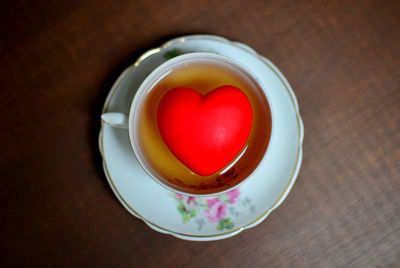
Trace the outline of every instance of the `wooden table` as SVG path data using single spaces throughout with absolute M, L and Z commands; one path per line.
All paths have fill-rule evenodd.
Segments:
M 0 201 L 0 267 L 36 266 L 41 267 L 261 267 L 400 267 L 400 1 L 163 1 L 14 1 L 1 2 L 0 31 L 0 123 L 2 132 L 0 143 L 2 179 Z M 188 242 L 153 231 L 141 221 L 133 217 L 121 206 L 106 182 L 97 145 L 101 109 L 107 93 L 120 72 L 134 61 L 142 52 L 171 38 L 194 33 L 216 34 L 248 44 L 277 65 L 290 82 L 297 96 L 305 127 L 304 156 L 300 174 L 291 192 L 283 204 L 258 226 L 229 239 L 212 242 Z

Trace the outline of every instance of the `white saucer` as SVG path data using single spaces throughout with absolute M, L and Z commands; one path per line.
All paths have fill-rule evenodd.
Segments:
M 191 198 L 175 195 L 152 180 L 139 165 L 131 149 L 127 131 L 102 124 L 99 139 L 100 150 L 103 158 L 103 166 L 108 181 L 114 193 L 125 208 L 133 215 L 141 219 L 153 229 L 182 239 L 198 241 L 216 240 L 230 237 L 263 221 L 271 211 L 278 207 L 288 194 L 294 183 L 300 168 L 302 156 L 303 126 L 296 98 L 288 82 L 277 68 L 269 61 L 244 44 L 233 42 L 217 36 L 205 35 L 193 35 L 173 39 L 162 46 L 144 53 L 136 63 L 126 69 L 115 82 L 104 104 L 103 112 L 128 112 L 137 87 L 152 70 L 167 59 L 180 54 L 194 52 L 213 52 L 230 57 L 239 62 L 252 72 L 265 87 L 270 98 L 274 120 L 274 124 L 268 156 L 256 172 L 255 177 L 242 185 L 236 191 L 213 198 Z

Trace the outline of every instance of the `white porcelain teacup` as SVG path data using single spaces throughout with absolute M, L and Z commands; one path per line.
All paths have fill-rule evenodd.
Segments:
M 131 104 L 129 114 L 117 113 L 106 113 L 102 115 L 103 121 L 113 126 L 127 129 L 132 149 L 137 160 L 150 177 L 166 188 L 174 192 L 194 196 L 207 196 L 219 194 L 231 190 L 246 181 L 251 179 L 256 169 L 265 158 L 270 140 L 273 123 L 269 100 L 266 91 L 256 77 L 245 68 L 235 61 L 227 57 L 212 53 L 194 52 L 175 57 L 162 64 L 150 73 L 138 88 Z M 224 82 L 219 81 L 218 68 L 221 68 L 221 74 L 233 73 L 236 78 L 229 78 L 227 84 L 235 83 L 237 78 L 237 85 L 252 88 L 245 92 L 253 108 L 253 122 L 252 129 L 246 144 L 237 156 L 215 174 L 208 176 L 201 176 L 192 171 L 179 161 L 164 142 L 157 127 L 156 113 L 158 101 L 165 92 L 163 88 L 168 89 L 176 87 L 190 87 L 197 90 L 190 81 L 198 79 L 206 80 L 201 86 L 205 93 L 212 91 L 216 85 Z M 210 71 L 207 75 L 203 70 Z M 196 70 L 202 71 L 196 74 Z

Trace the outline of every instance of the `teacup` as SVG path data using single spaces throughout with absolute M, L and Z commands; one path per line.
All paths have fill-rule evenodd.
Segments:
M 118 113 L 106 113 L 102 115 L 102 119 L 113 126 L 127 128 L 132 149 L 137 160 L 150 177 L 167 189 L 177 193 L 194 196 L 209 196 L 223 193 L 232 190 L 253 177 L 256 169 L 265 158 L 270 140 L 272 128 L 272 117 L 266 89 L 262 85 L 255 76 L 239 63 L 230 58 L 213 53 L 195 52 L 175 57 L 162 64 L 150 73 L 138 88 L 131 104 L 129 115 Z M 171 144 L 161 132 L 168 131 L 168 126 L 163 126 L 160 132 L 160 119 L 163 115 L 158 114 L 160 103 L 167 93 L 178 88 L 183 88 L 200 93 L 205 98 L 224 86 L 232 87 L 241 91 L 246 97 L 251 107 L 252 112 L 250 132 L 243 145 L 233 157 L 211 174 L 201 174 L 189 165 L 191 164 L 175 150 L 176 144 Z M 191 153 L 190 142 L 191 137 L 187 137 L 190 141 L 184 150 Z M 172 119 L 171 127 L 176 124 Z M 221 158 L 217 158 L 214 162 L 218 162 Z M 184 97 L 181 102 L 186 103 Z M 210 154 L 210 159 L 215 156 Z M 196 120 L 192 123 L 196 125 Z

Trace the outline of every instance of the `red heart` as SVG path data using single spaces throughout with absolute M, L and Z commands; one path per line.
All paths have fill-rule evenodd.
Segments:
M 253 117 L 251 104 L 245 94 L 237 88 L 232 86 L 224 86 L 216 89 L 203 96 L 201 93 L 189 88 L 180 87 L 172 89 L 164 94 L 159 103 L 157 113 L 157 119 L 159 130 L 164 141 L 173 154 L 186 166 L 194 172 L 202 176 L 209 176 L 226 166 L 241 151 L 247 140 L 251 130 Z

